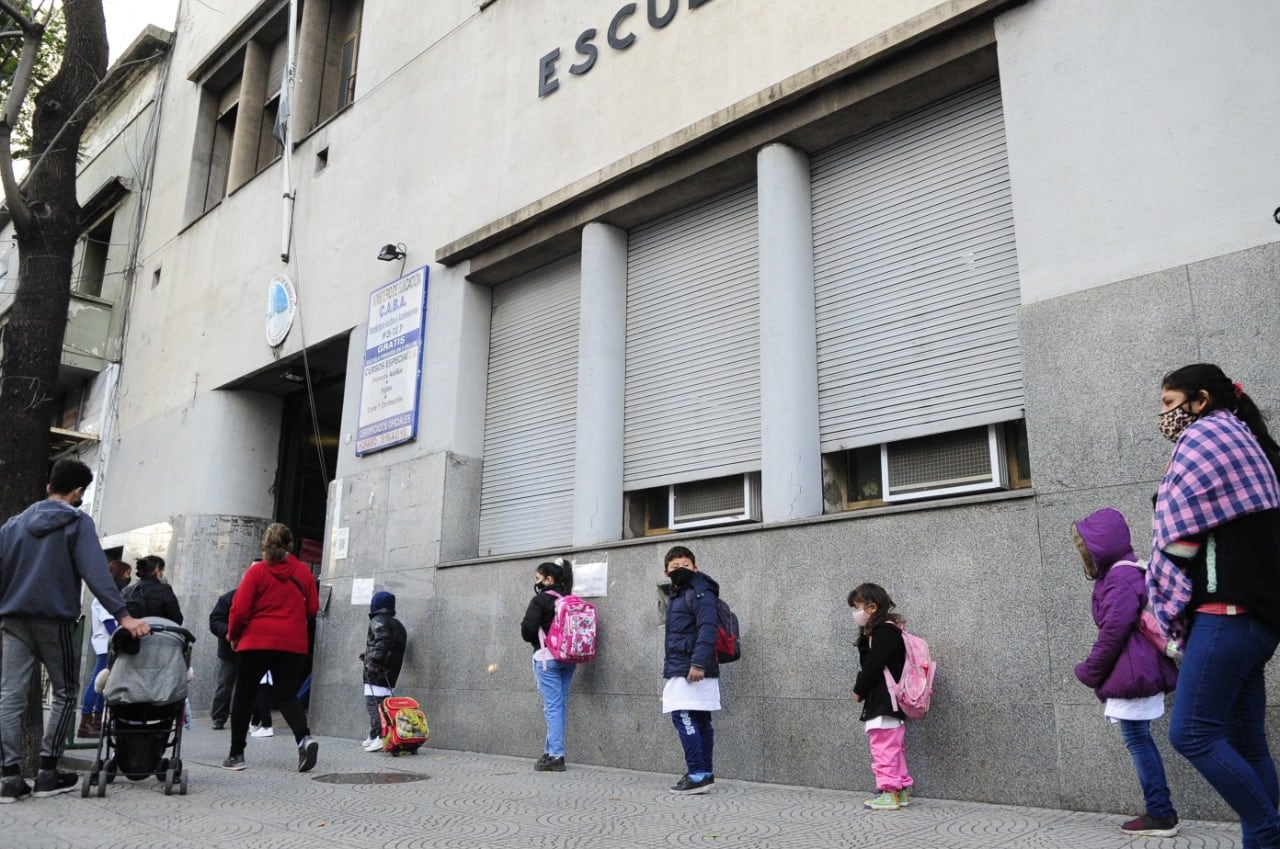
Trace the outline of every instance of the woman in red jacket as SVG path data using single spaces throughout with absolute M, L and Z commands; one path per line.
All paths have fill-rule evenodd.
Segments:
M 237 673 L 231 713 L 232 735 L 230 754 L 222 764 L 225 769 L 242 770 L 246 767 L 244 754 L 249 723 L 259 680 L 270 670 L 275 692 L 281 694 L 278 707 L 295 736 L 299 752 L 299 772 L 308 772 L 316 763 L 318 744 L 310 735 L 306 713 L 296 695 L 302 681 L 308 652 L 308 621 L 317 614 L 319 605 L 315 579 L 309 567 L 289 552 L 293 545 L 292 531 L 278 522 L 267 527 L 262 540 L 263 559 L 250 565 L 233 596 L 226 637 L 237 654 Z

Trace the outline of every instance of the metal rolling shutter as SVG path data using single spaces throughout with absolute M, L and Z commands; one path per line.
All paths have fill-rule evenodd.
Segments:
M 580 262 L 577 254 L 496 287 L 493 292 L 479 531 L 479 554 L 490 555 L 568 545 L 572 538 L 573 493 L 576 411 Z
M 624 489 L 633 490 L 760 470 L 760 422 L 758 332 L 758 265 L 755 187 L 753 183 L 629 233 L 624 446 Z
M 845 449 L 1021 418 L 1024 400 L 1016 314 L 1020 299 L 1009 178 L 999 86 L 995 81 L 961 93 L 812 157 L 820 425 L 822 451 Z

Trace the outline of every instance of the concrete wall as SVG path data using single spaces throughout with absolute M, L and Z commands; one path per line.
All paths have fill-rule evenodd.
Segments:
M 1210 4 L 1189 0 L 1146 0 L 1063 2 L 1036 0 L 999 17 L 997 27 L 1023 302 L 1029 303 L 1270 242 L 1277 236 L 1271 214 L 1277 206 L 1275 140 L 1280 134 L 1280 87 L 1275 86 L 1272 47 L 1280 27 L 1280 6 L 1270 0 L 1237 0 Z

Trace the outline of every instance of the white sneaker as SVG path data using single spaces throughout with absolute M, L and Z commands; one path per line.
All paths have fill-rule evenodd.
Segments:
M 274 731 L 272 727 L 259 727 L 259 728 L 250 732 L 250 736 L 257 738 L 266 738 L 274 736 Z
M 365 749 L 373 742 L 375 741 L 375 738 L 371 737 L 366 738 L 358 744 L 360 748 Z
M 367 752 L 381 752 L 384 748 L 383 740 L 374 738 L 367 742 L 363 749 Z

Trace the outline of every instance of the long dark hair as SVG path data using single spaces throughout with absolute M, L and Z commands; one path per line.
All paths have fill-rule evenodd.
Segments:
M 1202 416 L 1220 409 L 1228 410 L 1247 425 L 1256 438 L 1276 473 L 1280 477 L 1280 447 L 1267 428 L 1264 417 L 1257 405 L 1241 386 L 1229 379 L 1218 365 L 1199 363 L 1184 366 L 1169 373 L 1162 380 L 1162 389 L 1182 392 L 1189 400 L 1193 400 L 1202 390 L 1209 399 Z
M 848 606 L 853 607 L 857 604 L 876 604 L 876 613 L 868 622 L 864 630 L 868 633 L 883 622 L 888 621 L 902 624 L 904 620 L 899 614 L 892 612 L 895 604 L 885 589 L 876 583 L 863 583 L 854 588 L 848 595 Z
M 552 578 L 555 582 L 552 589 L 565 594 L 571 593 L 573 588 L 573 579 L 572 564 L 568 559 L 561 557 L 553 561 L 539 564 L 535 570 L 539 575 Z
M 137 561 L 135 571 L 140 580 L 154 578 L 157 572 L 165 569 L 165 561 L 161 558 L 157 556 L 144 556 Z

